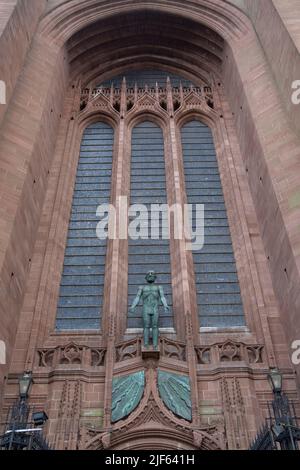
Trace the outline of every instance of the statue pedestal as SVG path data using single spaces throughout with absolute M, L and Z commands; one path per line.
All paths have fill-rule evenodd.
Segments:
M 159 360 L 160 355 L 160 351 L 159 347 L 156 349 L 154 349 L 152 345 L 150 345 L 147 347 L 144 346 L 144 344 L 142 344 L 141 352 L 142 354 L 142 358 L 145 359 L 152 359 Z

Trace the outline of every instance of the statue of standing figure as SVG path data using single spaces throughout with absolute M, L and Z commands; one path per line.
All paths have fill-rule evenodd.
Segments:
M 144 341 L 144 345 L 147 349 L 149 347 L 150 329 L 152 329 L 152 341 L 154 350 L 158 348 L 158 342 L 159 330 L 158 326 L 159 314 L 159 305 L 162 304 L 166 313 L 170 310 L 165 297 L 162 286 L 156 285 L 154 284 L 157 277 L 155 271 L 149 271 L 146 276 L 147 285 L 143 286 L 140 286 L 136 297 L 129 311 L 133 313 L 141 299 L 143 303 L 143 321 Z

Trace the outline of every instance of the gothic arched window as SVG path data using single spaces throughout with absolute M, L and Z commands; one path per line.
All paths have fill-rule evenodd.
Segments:
M 96 238 L 97 217 L 96 211 L 99 204 L 110 202 L 114 129 L 102 122 L 98 122 L 87 127 L 83 135 L 77 172 L 61 281 L 56 324 L 57 329 L 99 329 L 101 324 L 107 241 Z M 227 215 L 212 132 L 210 128 L 198 120 L 193 120 L 181 127 L 181 135 L 184 175 L 176 177 L 185 178 L 186 195 L 189 204 L 205 204 L 205 231 L 204 248 L 193 251 L 193 258 L 196 292 L 192 292 L 191 299 L 197 297 L 199 326 L 220 328 L 245 326 L 243 307 Z M 126 148 L 131 144 L 131 160 L 126 161 L 130 167 L 130 186 L 126 176 L 124 191 L 130 193 L 130 205 L 141 204 L 149 211 L 146 215 L 136 214 L 129 216 L 129 228 L 138 215 L 147 229 L 146 237 L 137 238 L 128 237 L 128 306 L 131 305 L 140 285 L 145 283 L 145 273 L 151 269 L 157 271 L 159 284 L 163 286 L 168 303 L 171 307 L 173 298 L 177 326 L 179 316 L 184 313 L 185 304 L 181 302 L 183 295 L 182 286 L 172 293 L 171 260 L 173 269 L 182 269 L 175 258 L 179 252 L 177 243 L 172 239 L 172 253 L 170 249 L 170 240 L 162 236 L 162 215 L 158 209 L 159 237 L 153 237 L 151 231 L 150 204 L 163 205 L 173 198 L 167 195 L 167 178 L 173 181 L 170 139 L 164 140 L 170 131 L 168 127 L 168 119 L 173 119 L 169 100 L 167 110 L 153 107 L 152 113 L 156 113 L 164 129 L 151 121 L 145 108 L 145 119 L 132 129 L 131 136 L 126 132 L 121 144 Z M 107 112 L 118 113 L 128 132 L 129 121 L 120 112 L 109 108 L 107 96 L 120 98 L 121 94 L 132 101 L 128 114 L 147 93 L 151 103 L 159 96 L 166 97 L 172 86 L 177 110 L 180 114 L 182 99 L 202 95 L 206 87 L 198 88 L 176 75 L 170 75 L 170 81 L 166 81 L 168 73 L 153 70 L 129 72 L 126 77 L 126 86 L 122 88 L 122 77 L 116 77 L 110 81 L 102 84 L 97 93 L 107 105 Z M 137 309 L 134 313 L 128 312 L 127 328 L 140 328 L 142 324 L 141 310 Z M 160 311 L 160 327 L 174 327 L 173 309 L 166 313 Z M 191 275 L 185 272 L 185 289 L 194 289 Z M 127 253 L 127 247 L 119 257 L 123 268 Z M 185 194 L 181 194 L 182 201 L 185 201 Z M 109 304 L 106 314 L 110 315 Z
M 131 305 L 140 285 L 145 282 L 145 275 L 148 270 L 154 269 L 158 276 L 158 283 L 163 286 L 168 303 L 172 305 L 170 254 L 169 240 L 162 238 L 160 229 L 159 239 L 151 239 L 150 224 L 150 214 L 151 204 L 167 204 L 166 181 L 163 132 L 160 127 L 150 121 L 145 121 L 135 127 L 132 132 L 131 147 L 131 175 L 130 204 L 143 204 L 148 210 L 147 216 L 142 216 L 150 239 L 140 239 L 134 240 L 129 237 L 128 295 L 128 303 Z M 160 327 L 169 327 L 174 325 L 171 311 L 167 313 L 160 312 Z M 129 314 L 128 327 L 142 327 L 141 313 Z
M 201 327 L 224 327 L 241 326 L 245 324 L 243 308 L 240 290 L 227 215 L 212 133 L 210 128 L 201 122 L 194 120 L 181 127 L 181 135 L 186 189 L 188 204 L 204 204 L 205 212 L 204 247 L 198 251 L 193 251 L 194 269 L 195 275 L 199 321 Z
M 114 132 L 110 126 L 102 122 L 98 122 L 88 126 L 85 130 L 82 139 L 71 212 L 65 254 L 63 271 L 61 281 L 56 324 L 56 329 L 99 329 L 101 320 L 105 267 L 106 249 L 107 241 L 96 238 L 96 228 L 98 220 L 96 214 L 97 207 L 101 204 L 109 203 L 110 197 Z

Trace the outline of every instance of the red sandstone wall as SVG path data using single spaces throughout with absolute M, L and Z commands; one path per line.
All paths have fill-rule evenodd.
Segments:
M 300 139 L 291 126 L 279 92 L 255 35 L 253 35 L 241 42 L 233 49 L 226 47 L 224 65 L 224 77 L 225 87 L 234 116 L 240 145 L 259 222 L 262 236 L 272 275 L 274 288 L 279 302 L 282 320 L 290 347 L 292 341 L 300 338 L 300 319 L 299 315 L 300 295 L 299 252 L 300 241 L 299 232 L 300 209 L 298 205 L 300 158 Z
M 6 106 L 0 104 L 0 125 L 6 111 L 18 78 L 24 63 L 25 58 L 31 43 L 32 38 L 36 30 L 39 19 L 46 5 L 46 0 L 0 0 L 0 79 L 6 82 Z
M 1 0 L 0 5 L 0 34 L 2 34 L 13 11 L 16 5 L 18 0 Z
M 299 38 L 300 30 L 300 3 L 296 0 L 245 0 L 246 6 L 262 45 L 275 78 L 276 83 L 280 91 L 283 103 L 294 126 L 300 133 L 300 105 L 293 104 L 291 99 L 292 91 L 292 83 L 296 80 L 300 80 L 300 42 Z M 268 18 L 268 27 L 266 27 L 266 18 Z
M 73 97 L 65 94 L 68 80 L 68 67 L 63 50 L 36 34 L 26 60 L 26 65 L 19 78 L 0 132 L 0 222 L 0 319 L 10 358 L 22 308 L 22 320 L 15 345 L 11 381 L 7 389 L 7 395 L 11 401 L 16 394 L 16 374 L 23 371 L 30 335 L 39 336 L 38 324 L 31 322 L 40 285 L 47 291 L 47 278 L 40 283 L 39 277 L 43 271 L 43 251 L 47 242 L 51 217 L 47 210 L 59 210 L 53 203 L 61 166 L 58 158 L 66 158 L 66 167 L 76 160 L 76 145 L 64 142 L 64 127 L 60 126 L 60 116 L 64 102 L 67 110 L 63 126 L 68 127 Z M 299 140 L 288 124 L 287 114 L 280 94 L 256 35 L 249 33 L 244 42 L 238 41 L 226 50 L 224 65 L 224 85 L 234 117 L 237 134 L 259 223 L 259 231 L 254 216 L 246 227 L 251 237 L 247 250 L 257 249 L 255 259 L 251 258 L 251 268 L 255 273 L 256 263 L 260 262 L 260 277 L 266 272 L 266 256 L 270 257 L 269 264 L 277 297 L 280 303 L 282 323 L 279 322 L 271 285 L 255 280 L 264 292 L 264 298 L 258 297 L 260 314 L 271 305 L 268 321 L 278 364 L 283 367 L 290 368 L 285 337 L 279 330 L 284 323 L 289 343 L 294 338 L 300 338 L 299 306 L 300 278 L 295 259 L 299 253 L 298 226 L 294 224 L 299 209 L 288 204 L 296 189 L 299 166 Z M 249 380 L 248 373 L 237 367 L 231 374 L 239 374 L 245 399 L 243 415 L 248 416 L 248 436 L 239 436 L 242 447 L 248 442 L 249 434 L 254 435 L 261 417 L 257 397 L 262 400 L 270 399 L 271 394 L 266 382 L 267 362 L 253 380 Z M 48 386 L 45 372 L 38 373 L 33 393 L 36 401 L 43 405 L 47 402 L 52 411 L 50 429 L 53 439 L 57 430 L 55 421 L 61 406 L 62 381 L 68 376 L 62 367 L 60 380 Z M 207 375 L 199 387 L 200 414 L 209 421 L 212 410 L 217 416 L 222 411 L 224 396 L 220 391 L 220 384 L 215 380 L 209 383 Z M 103 388 L 91 374 L 91 383 L 84 385 L 82 407 L 102 407 Z M 70 338 L 58 335 L 49 338 L 49 344 L 66 343 Z M 282 80 L 284 69 L 281 64 L 273 73 L 277 80 Z M 52 164 L 56 173 L 48 186 L 48 173 Z M 245 189 L 244 204 L 250 208 L 252 201 Z M 43 219 L 39 225 L 45 194 L 49 190 L 43 213 Z M 295 393 L 294 382 L 291 377 L 287 387 Z M 266 45 L 266 53 L 272 54 L 272 41 Z M 65 207 L 61 217 L 67 226 L 67 211 Z M 231 124 L 227 109 L 225 124 L 230 129 Z M 58 278 L 59 274 L 55 268 L 49 274 Z M 48 313 L 39 305 L 40 312 L 45 318 Z M 265 254 L 261 248 L 260 235 L 264 241 Z M 57 159 L 52 163 L 55 145 Z M 59 182 L 72 181 L 72 175 Z M 63 252 L 61 233 L 59 251 Z M 283 33 L 283 44 L 289 43 Z M 35 244 L 39 226 L 39 240 Z M 199 366 L 199 377 L 204 369 Z M 25 290 L 27 295 L 23 304 L 23 297 Z M 31 263 L 35 256 L 37 263 Z M 233 133 L 229 130 L 230 141 Z M 91 373 L 84 370 L 83 375 Z
M 300 21 L 300 13 L 299 15 L 300 5 L 298 0 L 272 0 L 273 3 L 280 17 L 289 33 L 297 48 L 300 52 L 300 37 L 299 33 Z
M 68 72 L 68 67 L 63 50 L 59 51 L 37 36 L 26 59 L 26 66 L 20 76 L 0 131 L 0 196 L 2 203 L 0 211 L 1 224 L 0 247 L 0 274 L 1 294 L 0 303 L 1 335 L 7 346 L 7 359 L 9 363 L 14 343 L 23 296 L 42 207 L 58 128 Z

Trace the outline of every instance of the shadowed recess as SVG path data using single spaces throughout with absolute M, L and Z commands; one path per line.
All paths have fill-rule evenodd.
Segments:
M 154 70 L 161 69 L 169 74 L 180 75 L 189 82 L 196 81 L 196 85 L 208 84 L 210 80 L 210 73 L 220 75 L 223 55 L 224 40 L 215 32 L 210 29 L 191 20 L 183 21 L 174 15 L 170 15 L 139 11 L 140 12 L 122 14 L 112 19 L 98 21 L 88 27 L 83 29 L 71 37 L 67 44 L 71 75 L 74 80 L 81 78 L 83 86 L 96 86 L 126 72 L 144 69 Z

